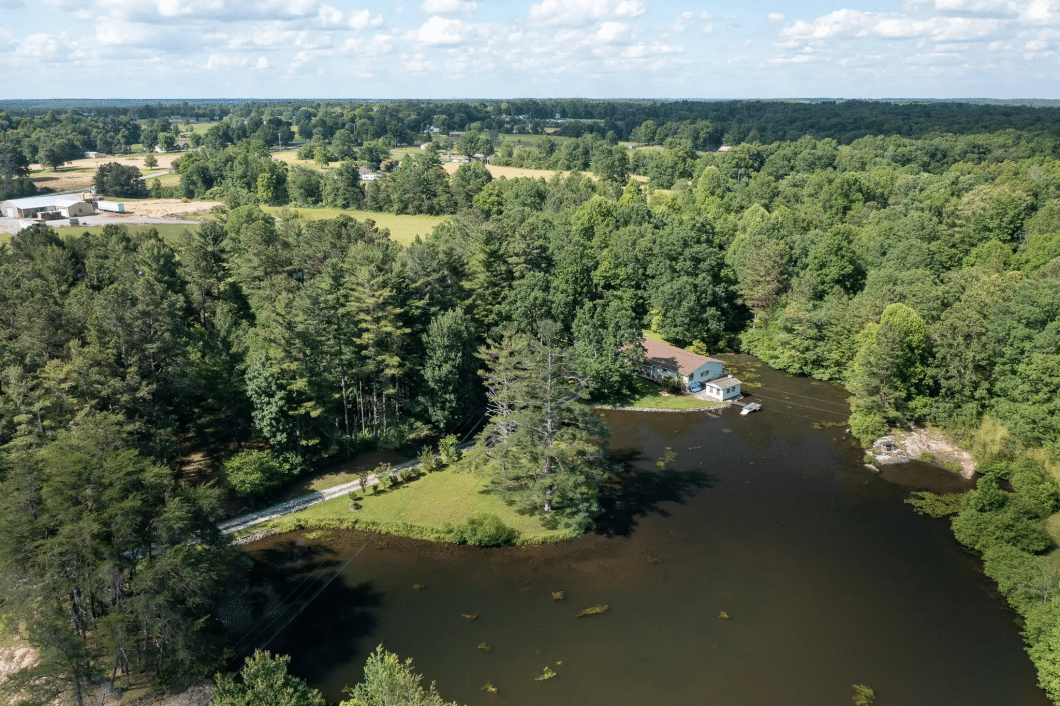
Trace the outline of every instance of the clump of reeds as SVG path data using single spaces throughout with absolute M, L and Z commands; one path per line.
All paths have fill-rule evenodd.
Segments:
M 472 621 L 477 620 L 478 615 L 476 614 L 462 614 L 463 618 L 469 621 Z
M 543 673 L 539 676 L 534 679 L 538 681 L 543 681 L 548 680 L 553 678 L 558 675 L 553 670 L 546 666 L 543 670 Z
M 489 693 L 494 694 L 498 693 L 498 689 L 488 680 L 487 683 L 481 688 Z
M 551 593 L 551 597 L 553 601 L 561 601 L 565 600 L 566 596 L 565 595 L 565 591 L 556 591 Z
M 580 618 L 589 616 L 603 614 L 609 611 L 609 605 L 596 605 L 585 609 L 576 614 L 576 617 Z
M 723 611 L 720 611 L 718 617 L 723 620 L 728 620 L 731 618 L 730 617 L 727 612 Z
M 481 642 L 476 648 L 484 652 L 489 653 L 493 650 L 490 644 L 485 642 Z

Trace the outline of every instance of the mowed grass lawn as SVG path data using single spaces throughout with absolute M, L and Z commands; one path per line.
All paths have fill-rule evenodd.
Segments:
M 411 244 L 417 236 L 425 237 L 431 233 L 436 226 L 446 219 L 442 216 L 414 215 L 398 215 L 381 212 L 327 208 L 299 208 L 290 210 L 304 220 L 316 220 L 333 219 L 341 215 L 346 215 L 359 221 L 373 220 L 378 227 L 389 230 L 391 238 L 395 241 L 404 245 Z M 285 207 L 262 206 L 264 210 L 274 216 L 280 216 Z
M 632 407 L 671 410 L 696 409 L 723 406 L 725 403 L 701 400 L 689 394 L 678 395 L 668 394 L 661 386 L 641 378 L 637 378 L 635 382 L 635 393 L 626 397 L 607 400 L 606 403 L 618 407 Z
M 543 527 L 538 517 L 519 514 L 494 495 L 484 493 L 485 479 L 470 472 L 459 472 L 460 464 L 452 468 L 424 475 L 379 494 L 370 494 L 359 501 L 360 509 L 350 510 L 351 500 L 344 496 L 321 503 L 302 511 L 271 520 L 263 525 L 283 530 L 298 528 L 325 528 L 360 526 L 401 535 L 442 540 L 445 525 L 458 526 L 475 514 L 487 513 L 496 514 L 506 525 L 520 532 L 519 543 L 535 543 L 566 538 L 568 534 L 559 530 L 549 530 Z M 250 531 L 262 529 L 260 524 Z

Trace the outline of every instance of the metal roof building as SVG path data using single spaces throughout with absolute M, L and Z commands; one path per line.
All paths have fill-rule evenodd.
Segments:
M 12 218 L 29 218 L 37 216 L 40 212 L 59 211 L 63 209 L 68 209 L 74 204 L 83 201 L 80 194 L 50 194 L 46 195 L 9 200 L 0 203 L 0 214 Z

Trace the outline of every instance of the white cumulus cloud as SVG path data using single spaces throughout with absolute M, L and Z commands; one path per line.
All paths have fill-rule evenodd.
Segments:
M 555 25 L 578 26 L 610 18 L 632 18 L 643 14 L 647 10 L 643 0 L 541 0 L 543 2 L 530 5 L 529 16 L 531 22 L 538 25 Z
M 610 43 L 623 40 L 629 35 L 629 26 L 623 23 L 617 22 L 602 22 L 596 33 L 596 37 L 603 42 Z
M 420 6 L 421 12 L 432 15 L 470 15 L 477 9 L 478 3 L 471 0 L 425 0 Z
M 367 9 L 362 10 L 352 13 L 348 23 L 350 28 L 356 30 L 361 30 L 378 27 L 383 24 L 383 18 L 381 14 L 372 15 L 371 11 Z
M 684 52 L 684 48 L 678 45 L 672 45 L 659 43 L 647 44 L 642 43 L 630 46 L 623 52 L 622 56 L 628 58 L 639 58 L 654 57 L 673 54 L 679 54 Z
M 206 68 L 211 69 L 233 69 L 244 68 L 248 65 L 248 60 L 245 56 L 240 56 L 224 53 L 213 53 L 209 55 L 206 64 Z
M 433 16 L 415 32 L 416 39 L 422 43 L 436 45 L 451 45 L 463 42 L 471 28 L 462 20 Z

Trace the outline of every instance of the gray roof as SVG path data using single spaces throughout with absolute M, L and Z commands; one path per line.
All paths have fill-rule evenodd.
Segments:
M 20 209 L 45 208 L 61 208 L 82 200 L 79 194 L 49 194 L 47 195 L 14 199 L 4 202 Z
M 730 375 L 728 375 L 723 377 L 710 380 L 704 383 L 706 385 L 712 386 L 720 389 L 742 384 L 741 381 Z

